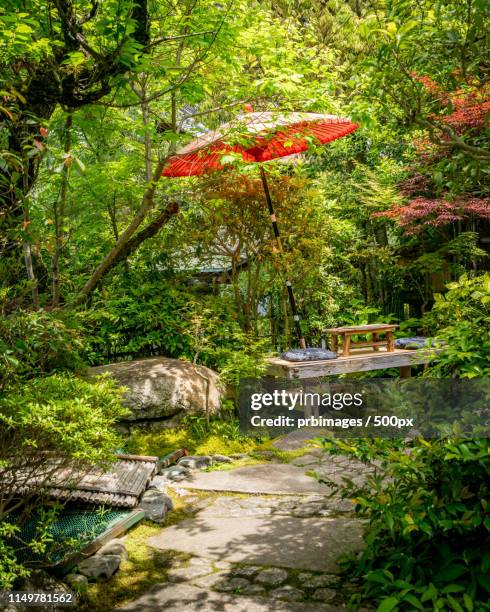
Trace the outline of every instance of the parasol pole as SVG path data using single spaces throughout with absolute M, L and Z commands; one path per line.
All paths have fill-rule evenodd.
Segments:
M 269 212 L 275 238 L 281 257 L 283 254 L 283 250 L 279 230 L 267 181 L 266 174 L 262 165 L 260 165 L 260 170 L 262 183 Z M 296 303 L 291 282 L 286 279 L 286 284 L 290 306 L 292 312 L 296 334 L 301 348 L 306 348 L 306 343 L 301 328 L 300 321 L 300 317 L 297 311 Z

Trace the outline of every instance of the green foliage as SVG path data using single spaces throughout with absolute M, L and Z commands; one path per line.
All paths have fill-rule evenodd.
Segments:
M 54 469 L 67 468 L 68 472 L 72 469 L 84 468 L 88 465 L 102 465 L 113 458 L 114 451 L 122 444 L 112 425 L 127 412 L 120 402 L 121 390 L 116 388 L 115 383 L 107 378 L 91 382 L 65 374 L 55 374 L 49 377 L 32 379 L 27 383 L 10 387 L 8 394 L 0 395 L 0 476 L 2 483 L 0 494 L 0 571 L 0 585 L 4 588 L 11 588 L 14 578 L 28 574 L 28 564 L 19 562 L 12 549 L 6 542 L 15 537 L 20 522 L 39 505 L 39 499 L 43 497 L 43 489 L 51 480 Z M 51 515 L 41 518 L 39 532 L 29 545 L 33 552 L 41 556 L 49 542 L 49 535 L 46 530 L 55 514 L 54 508 Z M 20 496 L 12 484 L 24 489 L 24 493 Z M 16 510 L 17 519 L 4 520 Z M 35 478 L 38 487 L 31 487 Z
M 438 358 L 437 363 L 428 370 L 427 375 L 432 376 L 456 376 L 464 378 L 490 376 L 490 275 L 485 274 L 474 278 L 463 275 L 458 281 L 448 285 L 448 291 L 444 294 L 436 294 L 433 310 L 427 316 L 424 322 L 429 329 L 439 328 L 437 334 L 437 338 L 445 341 L 447 345 L 443 352 Z
M 355 501 L 358 515 L 369 520 L 365 537 L 366 549 L 358 558 L 346 560 L 346 566 L 362 583 L 357 603 L 364 597 L 377 599 L 381 611 L 399 611 L 421 609 L 442 610 L 486 610 L 490 588 L 490 571 L 488 502 L 490 477 L 490 445 L 487 439 L 463 440 L 459 439 L 431 440 L 417 439 L 407 446 L 401 441 L 377 440 L 324 441 L 326 451 L 357 457 L 363 461 L 377 460 L 377 474 L 369 477 L 364 485 L 359 485 L 345 479 L 341 494 Z
M 35 376 L 40 376 L 67 369 L 72 370 L 82 367 L 83 363 L 80 356 L 83 345 L 82 333 L 74 317 L 61 313 L 18 311 L 8 316 L 0 319 L 0 390 L 7 385 Z
M 9 589 L 13 584 L 16 579 L 28 576 L 29 572 L 17 559 L 13 548 L 7 544 L 7 540 L 10 540 L 18 531 L 18 527 L 9 523 L 0 521 L 0 589 Z
M 66 374 L 55 374 L 45 378 L 32 379 L 28 383 L 10 388 L 8 394 L 0 398 L 0 421 L 2 425 L 2 444 L 6 444 L 8 448 L 15 448 L 15 456 L 19 457 L 25 454 L 36 453 L 38 449 L 55 452 L 62 457 L 69 457 L 83 462 L 94 463 L 107 459 L 121 442 L 111 426 L 128 411 L 122 407 L 120 397 L 122 392 L 111 379 L 102 379 L 92 382 Z M 2 459 L 8 460 L 8 453 L 3 453 Z
M 192 295 L 169 284 L 162 278 L 143 280 L 137 273 L 127 279 L 127 285 L 123 290 L 116 286 L 102 292 L 90 310 L 85 311 L 80 314 L 89 337 L 90 352 L 88 356 L 93 363 L 109 362 L 122 357 L 148 356 L 154 354 L 163 354 L 170 357 L 191 356 L 192 345 L 187 332 L 193 304 Z
M 228 297 L 199 296 L 179 286 L 179 277 L 167 280 L 163 275 L 154 274 L 152 279 L 144 280 L 145 272 L 127 277 L 128 285 L 122 292 L 120 286 L 101 294 L 91 310 L 79 313 L 87 333 L 87 357 L 94 363 L 102 363 L 126 357 L 135 358 L 144 356 L 159 355 L 184 359 L 205 365 L 219 371 L 224 382 L 235 384 L 244 376 L 256 376 L 260 373 L 265 349 L 265 343 L 242 331 L 231 301 Z

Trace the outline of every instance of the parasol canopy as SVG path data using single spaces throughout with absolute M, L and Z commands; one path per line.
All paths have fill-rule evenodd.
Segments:
M 357 129 L 358 125 L 347 118 L 324 114 L 300 112 L 283 113 L 265 112 L 247 112 L 232 122 L 223 124 L 219 129 L 206 133 L 185 146 L 169 159 L 161 175 L 168 177 L 195 176 L 224 169 L 226 165 L 226 157 L 240 156 L 244 162 L 263 162 L 304 152 L 315 144 L 325 144 L 349 134 Z M 269 190 L 265 171 L 261 165 L 260 172 L 275 239 L 280 253 L 282 248 L 277 220 Z M 291 282 L 286 280 L 287 291 L 300 347 L 305 348 L 306 344 L 302 331 Z
M 206 133 L 180 149 L 168 162 L 163 171 L 163 176 L 170 177 L 194 176 L 224 169 L 223 157 L 232 154 L 239 154 L 245 162 L 263 162 L 307 151 L 310 146 L 316 144 L 325 144 L 342 137 L 356 130 L 359 126 L 347 118 L 324 114 L 295 112 L 290 113 L 250 112 L 231 122 L 223 124 L 219 129 Z

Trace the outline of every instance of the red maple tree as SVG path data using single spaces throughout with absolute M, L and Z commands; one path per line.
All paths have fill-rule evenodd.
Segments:
M 404 228 L 407 234 L 419 233 L 425 224 L 436 227 L 473 218 L 478 218 L 490 221 L 490 198 L 477 198 L 470 194 L 453 199 L 447 199 L 443 197 L 434 197 L 434 190 L 430 176 L 416 171 L 412 176 L 404 180 L 399 186 L 401 193 L 412 198 L 407 204 L 393 206 L 386 211 L 376 213 L 372 216 L 396 219 L 399 226 Z M 414 73 L 413 78 L 421 83 L 436 103 L 441 105 L 441 114 L 430 114 L 430 119 L 437 122 L 457 134 L 478 134 L 488 127 L 490 113 L 490 86 L 473 80 L 465 80 L 458 89 L 452 92 L 445 91 L 441 86 L 428 76 L 420 76 Z M 448 149 L 444 145 L 450 143 L 450 134 L 443 131 L 438 145 L 426 138 L 417 139 L 414 143 L 419 161 L 424 165 L 430 165 L 448 155 Z

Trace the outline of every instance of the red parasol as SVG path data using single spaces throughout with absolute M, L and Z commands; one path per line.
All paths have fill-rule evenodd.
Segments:
M 217 130 L 206 133 L 179 150 L 168 162 L 161 175 L 168 177 L 179 177 L 200 175 L 226 168 L 227 157 L 233 159 L 238 155 L 246 162 L 263 162 L 307 151 L 313 144 L 325 144 L 342 137 L 356 130 L 359 126 L 346 118 L 322 114 L 296 112 L 292 113 L 248 112 L 232 122 L 224 124 Z M 277 223 L 264 170 L 262 165 L 260 169 L 266 199 L 278 248 L 282 251 Z M 289 298 L 300 345 L 303 349 L 306 345 L 302 334 L 292 288 L 290 282 L 286 281 Z
M 226 166 L 221 161 L 223 156 L 232 153 L 240 154 L 245 162 L 263 162 L 282 157 L 304 152 L 313 144 L 325 144 L 344 136 L 357 129 L 358 125 L 345 118 L 330 115 L 310 113 L 296 113 L 280 114 L 269 112 L 250 112 L 233 122 L 224 124 L 217 130 L 209 132 L 180 149 L 169 161 L 162 172 L 163 176 L 171 177 L 194 176 L 222 169 Z

